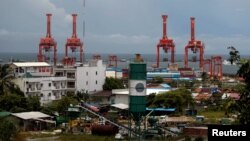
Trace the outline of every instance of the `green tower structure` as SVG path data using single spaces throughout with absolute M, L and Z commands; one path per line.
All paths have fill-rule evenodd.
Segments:
M 132 120 L 133 119 L 135 123 L 135 129 L 134 127 L 130 127 L 132 128 L 139 134 L 141 134 L 141 128 L 142 116 L 144 116 L 146 112 L 146 63 L 137 62 L 133 63 L 130 63 L 129 66 L 129 112 Z

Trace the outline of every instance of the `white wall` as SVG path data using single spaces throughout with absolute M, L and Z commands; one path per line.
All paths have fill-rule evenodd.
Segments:
M 116 94 L 115 97 L 115 104 L 117 104 L 121 103 L 129 105 L 129 95 L 125 94 L 126 95 L 120 94 Z
M 123 76 L 123 73 L 122 72 L 118 72 L 109 70 L 106 70 L 105 73 L 106 73 L 106 77 L 120 78 L 124 77 Z
M 105 73 L 106 67 L 107 66 L 103 65 L 102 60 L 98 60 L 95 65 L 91 64 L 92 65 L 87 65 L 79 67 L 77 67 L 77 76 L 76 81 L 77 91 L 84 90 L 88 91 L 89 93 L 97 91 L 101 91 L 104 89 L 102 88 L 105 81 Z
M 51 102 L 52 100 L 56 100 L 61 99 L 62 95 L 65 95 L 67 90 L 66 83 L 67 78 L 65 77 L 40 77 L 38 78 L 16 78 L 14 81 L 20 88 L 24 93 L 26 97 L 33 96 L 38 96 L 40 97 L 40 101 L 42 105 Z

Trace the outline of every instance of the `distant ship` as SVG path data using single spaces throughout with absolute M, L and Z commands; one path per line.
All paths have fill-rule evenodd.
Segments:
M 126 62 L 128 60 L 124 59 L 120 59 L 120 62 Z
M 233 64 L 231 64 L 231 62 L 227 60 L 224 60 L 222 64 L 224 65 L 236 65 L 236 63 L 234 61 Z

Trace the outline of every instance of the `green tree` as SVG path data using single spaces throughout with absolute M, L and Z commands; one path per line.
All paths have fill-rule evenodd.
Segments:
M 68 96 L 66 96 L 61 99 L 56 101 L 52 101 L 51 103 L 47 105 L 48 106 L 42 109 L 44 110 L 41 110 L 49 114 L 50 113 L 52 113 L 56 111 L 59 113 L 64 113 L 70 105 L 71 104 L 75 105 L 79 103 L 78 102 L 75 98 Z
M 146 97 L 146 106 L 151 107 L 154 101 L 156 94 L 154 93 L 151 94 Z
M 241 91 L 241 95 L 240 98 L 237 103 L 239 114 L 240 112 L 239 120 L 241 124 L 250 124 L 250 61 L 247 62 L 241 66 L 237 73 L 240 77 L 243 77 L 246 84 L 244 89 Z
M 205 139 L 201 136 L 197 136 L 199 137 L 196 137 L 194 141 L 203 141 Z
M 231 46 L 229 46 L 228 49 L 230 49 L 229 55 L 230 55 L 229 59 L 227 60 L 230 61 L 231 64 L 235 63 L 239 63 L 240 61 L 240 57 L 239 52 L 235 47 Z
M 181 88 L 179 89 L 159 94 L 155 96 L 152 106 L 156 107 L 160 107 L 175 108 L 177 112 L 182 112 L 184 107 L 188 107 L 189 105 L 193 106 L 194 105 L 194 101 L 191 95 L 191 92 L 189 91 L 185 88 Z
M 122 89 L 125 88 L 123 83 L 121 79 L 116 79 L 118 78 L 109 77 L 111 78 L 107 78 L 106 77 L 105 82 L 103 86 L 103 89 L 106 90 L 118 89 Z
M 3 119 L 1 119 L 0 122 L 0 141 L 10 141 L 12 136 L 13 138 L 17 133 L 17 129 L 15 125 L 13 125 L 15 124 L 7 120 Z
M 217 105 L 221 105 L 222 101 L 221 96 L 222 98 L 222 93 L 216 92 L 217 93 L 213 93 L 210 99 L 212 101 L 210 102 Z
M 164 81 L 162 77 L 158 76 L 156 77 L 152 80 L 156 83 L 163 83 Z
M 5 111 L 16 112 L 22 112 L 26 111 L 27 105 L 27 100 L 26 98 L 19 95 L 13 94 L 7 94 L 9 95 L 4 95 L 0 96 L 0 109 Z
M 236 108 L 236 104 L 235 100 L 231 99 L 232 98 L 228 98 L 224 100 L 223 103 L 223 108 L 225 112 L 225 116 L 227 116 L 228 117 L 230 113 L 234 112 Z
M 35 97 L 28 97 L 27 100 L 27 110 L 30 111 L 40 111 L 41 109 L 40 98 L 37 96 L 33 96 Z
M 10 92 L 14 87 L 15 89 L 15 86 L 13 82 L 12 81 L 14 77 L 14 76 L 10 67 L 8 66 L 10 65 L 0 65 L 0 95 L 11 93 Z
M 88 91 L 82 90 L 78 91 L 77 91 L 76 95 L 76 99 L 78 100 L 79 103 L 82 99 L 85 103 L 86 102 L 90 99 L 90 95 L 89 95 Z

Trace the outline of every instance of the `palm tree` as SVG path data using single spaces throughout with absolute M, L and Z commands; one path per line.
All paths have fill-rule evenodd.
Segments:
M 7 65 L 0 65 L 0 95 L 6 94 L 13 90 L 14 88 L 15 90 L 15 85 L 12 80 L 13 80 L 14 76 L 12 72 L 13 72 L 10 67 L 10 66 L 6 64 Z

